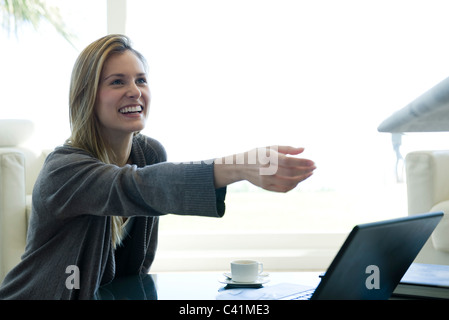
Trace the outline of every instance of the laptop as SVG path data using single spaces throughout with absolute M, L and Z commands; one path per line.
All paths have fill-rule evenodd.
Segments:
M 298 299 L 309 300 L 386 300 L 390 298 L 394 290 L 442 218 L 444 212 L 432 212 L 388 220 L 358 225 L 353 228 L 316 288 L 309 288 L 281 299 L 293 300 Z

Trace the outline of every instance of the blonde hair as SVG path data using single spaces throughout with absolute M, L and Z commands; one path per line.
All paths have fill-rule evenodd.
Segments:
M 101 38 L 87 46 L 80 54 L 75 63 L 72 71 L 69 95 L 69 103 L 71 135 L 66 143 L 72 146 L 86 150 L 101 161 L 108 164 L 114 164 L 114 153 L 100 133 L 99 126 L 99 122 L 95 112 L 95 107 L 100 79 L 101 73 L 105 62 L 111 55 L 123 53 L 128 50 L 132 52 L 141 60 L 145 67 L 147 66 L 145 58 L 137 51 L 133 49 L 129 38 L 123 35 L 113 34 Z M 121 243 L 123 235 L 123 218 L 119 216 L 113 216 L 111 220 L 112 242 L 114 248 Z

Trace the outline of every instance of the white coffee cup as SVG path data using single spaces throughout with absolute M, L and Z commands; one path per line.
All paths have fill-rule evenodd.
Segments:
M 238 282 L 253 282 L 257 280 L 259 276 L 263 271 L 263 264 L 257 261 L 253 260 L 235 260 L 231 262 L 231 276 L 233 281 Z

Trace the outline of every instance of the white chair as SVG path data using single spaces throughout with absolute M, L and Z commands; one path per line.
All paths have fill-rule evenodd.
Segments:
M 440 264 L 449 264 L 449 150 L 431 150 L 427 151 L 415 151 L 408 154 L 405 161 L 408 203 L 408 215 L 433 211 L 443 211 L 445 215 L 432 236 L 418 256 L 416 262 Z M 410 132 L 449 132 L 449 76 L 423 93 L 404 107 L 394 113 L 379 125 L 378 131 L 392 133 L 393 143 L 396 153 L 399 149 L 401 133 Z
M 438 151 L 434 150 L 432 151 L 417 151 L 407 154 L 405 161 L 408 203 L 408 214 L 410 215 L 432 211 L 443 211 L 445 215 L 427 243 L 418 256 L 415 262 L 439 264 L 444 264 L 449 265 L 449 150 L 444 150 Z
M 11 269 L 19 262 L 24 250 L 26 242 L 26 236 L 29 216 L 31 212 L 31 195 L 34 183 L 49 151 L 36 152 L 23 146 L 26 141 L 30 139 L 34 131 L 34 126 L 32 122 L 27 120 L 12 120 L 0 119 L 0 282 L 2 281 L 7 272 Z

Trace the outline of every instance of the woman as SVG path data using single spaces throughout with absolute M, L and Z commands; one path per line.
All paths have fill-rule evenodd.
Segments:
M 147 80 L 147 65 L 141 54 L 132 48 L 127 37 L 120 35 L 109 35 L 92 43 L 80 54 L 73 68 L 69 99 L 71 130 L 71 137 L 47 158 L 33 189 L 33 210 L 29 225 L 26 249 L 21 261 L 6 277 L 0 288 L 0 299 L 98 299 L 98 290 L 117 278 L 148 273 L 154 258 L 157 243 L 158 217 L 167 213 L 216 217 L 222 217 L 225 210 L 224 201 L 227 185 L 245 179 L 268 190 L 286 192 L 311 175 L 315 167 L 311 160 L 289 157 L 285 154 L 300 154 L 304 149 L 288 147 L 264 148 L 257 151 L 269 152 L 271 162 L 249 159 L 253 152 L 192 164 L 176 164 L 166 162 L 166 152 L 160 143 L 139 133 L 145 126 L 151 98 Z M 276 174 L 261 174 L 261 170 L 270 165 L 276 165 Z M 237 158 L 244 161 L 228 161 Z

